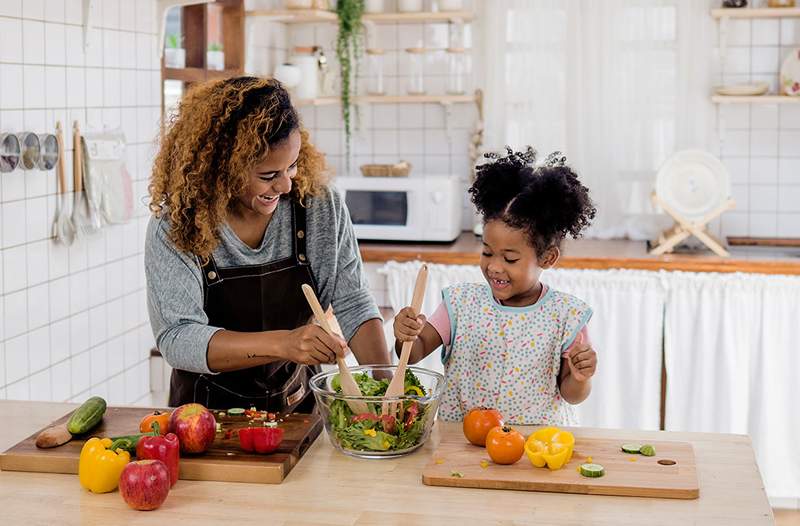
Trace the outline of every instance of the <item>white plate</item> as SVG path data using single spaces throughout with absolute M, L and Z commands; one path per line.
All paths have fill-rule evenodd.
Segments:
M 759 82 L 755 83 L 748 83 L 716 87 L 715 92 L 720 95 L 729 96 L 757 96 L 765 94 L 769 88 L 769 84 L 765 82 Z
M 675 153 L 663 164 L 656 177 L 656 193 L 661 200 L 688 220 L 700 220 L 707 214 L 724 203 L 730 197 L 731 191 L 728 171 L 718 158 L 703 150 L 686 150 Z
M 794 48 L 789 54 L 783 63 L 780 74 L 780 85 L 782 93 L 791 96 L 800 96 L 800 48 Z

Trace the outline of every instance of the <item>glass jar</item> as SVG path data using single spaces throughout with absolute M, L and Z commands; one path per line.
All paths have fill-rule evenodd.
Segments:
M 385 95 L 384 74 L 384 49 L 366 49 L 367 59 L 367 93 L 370 95 Z
M 465 87 L 468 67 L 467 66 L 467 57 L 463 48 L 447 48 L 448 73 L 447 84 L 447 94 L 460 95 L 466 92 Z
M 450 48 L 461 48 L 465 47 L 464 23 L 460 21 L 455 21 L 448 24 L 448 44 Z
M 409 75 L 408 82 L 407 93 L 410 95 L 420 95 L 425 93 L 424 82 L 424 74 L 425 52 L 425 48 L 410 48 L 406 50 L 408 57 L 409 66 L 408 75 Z

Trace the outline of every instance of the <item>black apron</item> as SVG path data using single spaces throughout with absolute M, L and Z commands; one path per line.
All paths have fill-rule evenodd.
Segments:
M 291 330 L 308 323 L 312 314 L 301 288 L 301 284 L 310 284 L 316 293 L 317 288 L 308 262 L 306 248 L 306 210 L 292 200 L 293 254 L 287 258 L 266 264 L 219 268 L 211 257 L 206 265 L 202 265 L 204 309 L 209 319 L 209 325 L 235 331 L 250 332 L 277 330 Z M 214 375 L 209 375 L 174 369 L 171 378 L 169 405 L 174 407 L 193 401 L 212 409 L 251 408 L 275 412 L 313 412 L 315 405 L 313 394 L 308 387 L 308 379 L 320 369 L 287 361 L 277 361 L 266 365 Z

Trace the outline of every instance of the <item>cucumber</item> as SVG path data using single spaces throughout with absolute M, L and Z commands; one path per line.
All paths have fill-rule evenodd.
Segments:
M 579 466 L 581 475 L 586 477 L 593 478 L 602 477 L 604 474 L 604 468 L 602 465 L 590 463 L 586 463 Z
M 245 409 L 241 408 L 231 408 L 226 412 L 231 416 L 239 416 L 244 414 L 245 413 Z
M 623 452 L 633 454 L 639 454 L 642 447 L 642 445 L 637 443 L 630 443 L 628 444 L 622 444 L 621 448 Z
M 87 400 L 77 409 L 72 414 L 67 424 L 67 429 L 71 434 L 76 435 L 86 433 L 96 426 L 102 419 L 107 407 L 106 401 L 102 398 L 98 396 L 93 396 Z
M 646 444 L 641 447 L 639 451 L 641 455 L 648 456 L 653 456 L 656 454 L 655 449 L 652 445 Z

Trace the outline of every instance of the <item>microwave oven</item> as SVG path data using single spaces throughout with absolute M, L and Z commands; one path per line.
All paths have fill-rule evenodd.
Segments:
M 349 211 L 357 239 L 366 240 L 436 242 L 450 242 L 455 240 L 461 232 L 461 219 L 464 191 L 463 185 L 456 176 L 388 177 L 370 177 L 347 176 L 334 178 L 334 184 L 341 194 Z

